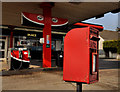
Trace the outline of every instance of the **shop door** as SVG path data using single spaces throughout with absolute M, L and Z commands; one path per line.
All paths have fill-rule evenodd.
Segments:
M 1 39 L 0 37 L 0 61 L 6 61 L 7 57 L 7 41 L 5 37 L 5 39 Z

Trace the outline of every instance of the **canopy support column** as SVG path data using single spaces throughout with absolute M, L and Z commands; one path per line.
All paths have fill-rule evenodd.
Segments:
M 44 41 L 43 48 L 43 67 L 51 67 L 51 9 L 53 5 L 51 3 L 45 2 L 47 3 L 43 3 L 39 6 L 42 8 L 43 8 L 44 23 L 43 34 Z

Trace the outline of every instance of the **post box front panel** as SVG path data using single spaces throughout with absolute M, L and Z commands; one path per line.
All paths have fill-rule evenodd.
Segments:
M 87 28 L 76 28 L 69 31 L 65 37 L 64 42 L 64 64 L 63 69 L 64 67 L 63 72 L 63 80 L 68 81 L 81 82 L 85 83 L 89 83 L 89 71 L 90 73 L 89 67 L 90 69 L 89 60 L 89 27 L 85 27 Z
M 99 39 L 98 34 L 99 36 L 99 31 L 97 29 L 90 27 L 89 32 L 90 30 L 90 42 L 89 46 L 90 50 L 90 83 L 92 83 L 98 81 L 98 43 Z

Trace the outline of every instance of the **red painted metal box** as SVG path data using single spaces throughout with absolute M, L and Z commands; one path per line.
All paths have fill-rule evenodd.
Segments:
M 63 80 L 65 81 L 78 82 L 90 84 L 90 83 L 97 82 L 98 80 L 98 52 L 99 30 L 93 27 L 87 26 L 89 27 L 79 28 L 75 28 L 69 31 L 66 35 L 64 41 L 64 56 L 63 73 Z

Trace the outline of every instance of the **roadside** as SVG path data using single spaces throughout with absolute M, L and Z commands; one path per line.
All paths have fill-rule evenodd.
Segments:
M 55 68 L 50 69 L 40 68 L 36 68 L 34 69 L 21 70 L 18 72 L 19 71 L 14 71 L 15 73 L 6 75 L 2 77 L 2 89 L 5 90 L 71 90 L 75 91 L 76 89 L 76 84 L 74 83 L 68 82 L 64 82 L 63 79 L 63 73 L 61 69 Z M 105 91 L 110 90 L 107 92 L 115 92 L 116 89 L 117 91 L 119 86 L 118 84 L 120 81 L 118 81 L 120 77 L 120 75 L 119 70 L 120 70 L 118 66 L 120 61 L 112 59 L 99 59 L 99 68 L 100 66 L 99 75 L 99 82 L 97 83 L 92 84 L 88 85 L 89 84 L 83 84 L 83 90 L 98 90 L 102 91 L 107 90 Z M 50 70 L 52 71 L 47 71 Z
M 63 72 L 61 71 L 43 71 L 39 72 L 36 72 L 31 74 L 25 75 L 20 75 L 6 76 L 2 77 L 2 89 L 5 90 L 75 90 L 76 88 L 76 84 L 74 83 L 68 82 L 64 82 L 63 79 Z M 100 78 L 98 83 L 91 84 L 87 85 L 89 84 L 83 84 L 83 90 L 118 90 L 118 77 L 119 79 L 118 73 L 118 69 L 108 69 L 104 70 L 100 70 L 100 73 L 99 78 Z
M 120 68 L 119 66 L 120 64 L 120 60 L 114 59 L 107 59 L 103 58 L 105 59 L 99 59 L 99 69 L 116 69 Z
M 99 69 L 118 69 L 120 64 L 120 60 L 115 59 L 111 59 L 99 58 Z M 35 60 L 31 62 L 29 69 L 35 69 L 38 68 L 36 69 L 42 68 L 40 66 L 42 61 L 39 60 Z M 7 62 L 0 62 L 0 66 L 2 66 L 0 70 L 1 71 L 8 71 L 9 69 L 8 64 L 7 66 Z M 55 67 L 53 68 L 58 68 L 56 67 Z M 106 61 L 107 61 L 107 62 L 106 63 Z

